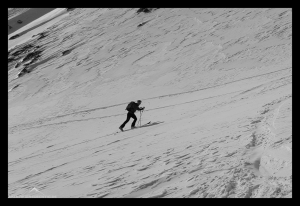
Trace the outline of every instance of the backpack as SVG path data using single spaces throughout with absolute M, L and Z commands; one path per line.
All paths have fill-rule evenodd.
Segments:
M 133 102 L 131 102 L 127 105 L 126 110 L 129 111 L 132 109 L 132 105 L 136 102 L 131 101 Z

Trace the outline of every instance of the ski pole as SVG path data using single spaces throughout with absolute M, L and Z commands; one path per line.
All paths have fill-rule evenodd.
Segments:
M 141 126 L 141 121 L 142 111 L 140 111 L 140 128 Z

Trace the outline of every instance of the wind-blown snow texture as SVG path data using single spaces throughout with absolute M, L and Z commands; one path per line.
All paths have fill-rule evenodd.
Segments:
M 292 197 L 292 134 L 291 130 L 292 68 L 292 32 L 291 9 L 158 9 L 148 13 L 137 13 L 137 9 L 84 9 L 76 8 L 37 33 L 44 32 L 9 50 L 8 79 L 9 90 L 8 177 L 8 196 L 24 195 L 34 187 L 45 194 L 60 197 L 205 197 L 215 198 Z M 140 99 L 146 108 L 142 116 L 142 124 L 151 121 L 150 126 L 115 134 L 126 117 L 125 108 L 128 102 Z M 9 44 L 26 37 L 26 33 L 15 40 L 9 40 Z M 27 63 L 22 60 L 31 52 L 38 52 L 27 57 Z M 25 68 L 24 73 L 18 77 L 18 73 Z M 131 120 L 124 129 L 129 129 Z M 23 48 L 23 52 L 15 53 Z

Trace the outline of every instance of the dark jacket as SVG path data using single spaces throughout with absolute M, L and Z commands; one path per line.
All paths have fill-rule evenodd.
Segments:
M 134 102 L 131 107 L 129 112 L 131 113 L 135 113 L 137 109 L 138 111 L 139 109 L 139 111 L 144 109 L 142 108 L 140 108 L 138 104 Z

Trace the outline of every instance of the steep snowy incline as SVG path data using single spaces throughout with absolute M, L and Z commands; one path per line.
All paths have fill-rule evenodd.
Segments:
M 10 196 L 24 195 L 34 187 L 45 194 L 60 197 L 241 197 L 292 197 L 292 161 L 291 104 L 292 92 L 291 9 L 156 9 L 149 13 L 136 13 L 137 9 L 77 9 L 71 11 L 39 34 L 9 51 L 8 77 L 9 95 L 8 173 L 9 180 L 8 191 Z M 152 122 L 145 127 L 116 134 L 121 123 L 125 120 L 126 114 L 125 108 L 128 102 L 140 98 L 146 108 L 142 116 L 142 123 Z M 18 73 L 25 68 L 29 71 L 18 77 Z

